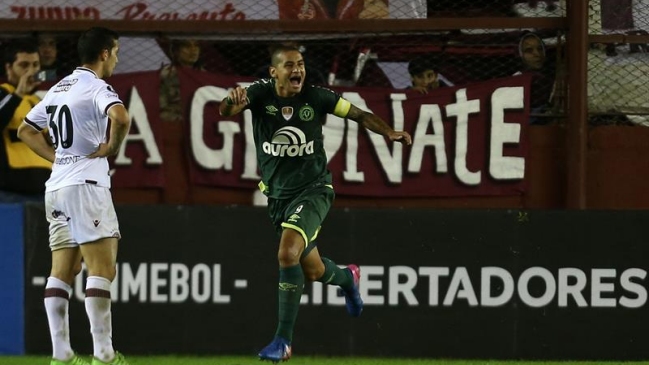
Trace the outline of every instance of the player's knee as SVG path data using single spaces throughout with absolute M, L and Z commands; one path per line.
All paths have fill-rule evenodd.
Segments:
M 116 275 L 116 267 L 114 266 L 105 266 L 107 267 L 92 268 L 88 268 L 88 276 L 96 276 L 104 278 L 112 282 L 115 279 Z
M 278 252 L 278 260 L 281 266 L 283 267 L 296 265 L 299 263 L 299 259 L 302 251 L 298 247 L 292 246 L 289 247 L 281 247 Z

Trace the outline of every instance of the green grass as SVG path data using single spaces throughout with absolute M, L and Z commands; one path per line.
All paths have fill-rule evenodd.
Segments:
M 615 365 L 619 364 L 634 365 L 649 365 L 649 361 L 641 362 L 625 362 L 619 361 L 597 362 L 520 361 L 472 360 L 444 360 L 410 359 L 365 358 L 347 357 L 329 358 L 321 357 L 296 356 L 287 363 L 279 363 L 287 365 Z M 158 357 L 126 356 L 131 365 L 255 365 L 272 364 L 268 362 L 260 362 L 257 358 L 248 356 L 230 357 L 198 357 L 170 356 Z M 43 356 L 0 356 L 0 365 L 49 365 L 49 357 Z

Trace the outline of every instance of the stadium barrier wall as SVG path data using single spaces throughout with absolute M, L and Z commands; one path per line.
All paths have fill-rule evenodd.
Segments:
M 15 355 L 25 354 L 24 331 L 24 310 L 25 306 L 24 299 L 24 271 L 23 228 L 23 207 L 19 204 L 0 204 L 0 252 L 0 354 Z
M 400 357 L 517 359 L 569 359 L 628 360 L 649 358 L 647 323 L 647 224 L 649 211 L 631 211 L 401 210 L 333 209 L 327 219 L 319 239 L 319 251 L 339 264 L 358 263 L 363 269 L 362 292 L 366 305 L 361 318 L 348 318 L 344 308 L 344 300 L 333 287 L 307 283 L 293 342 L 295 354 Z M 277 239 L 263 208 L 192 206 L 121 206 L 117 207 L 123 237 L 119 252 L 118 277 L 113 286 L 114 346 L 129 354 L 238 354 L 254 356 L 273 336 L 276 322 Z M 26 242 L 26 347 L 29 354 L 48 353 L 51 349 L 42 301 L 42 285 L 33 285 L 48 273 L 47 227 L 41 207 L 29 206 L 26 213 L 27 229 Z M 71 303 L 71 337 L 76 351 L 91 353 L 91 342 L 83 305 L 83 278 L 77 279 Z

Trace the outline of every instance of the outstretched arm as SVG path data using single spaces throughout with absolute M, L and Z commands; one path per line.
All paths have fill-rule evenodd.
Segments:
M 346 117 L 358 123 L 369 130 L 382 135 L 388 138 L 392 141 L 397 141 L 409 145 L 412 143 L 411 137 L 409 133 L 404 131 L 395 131 L 384 121 L 379 117 L 374 114 L 364 111 L 353 105 L 351 107 Z
M 221 116 L 229 116 L 234 115 L 240 113 L 244 109 L 248 102 L 247 96 L 247 92 L 245 88 L 239 86 L 234 89 L 230 90 L 227 97 L 222 100 L 219 106 L 219 112 Z

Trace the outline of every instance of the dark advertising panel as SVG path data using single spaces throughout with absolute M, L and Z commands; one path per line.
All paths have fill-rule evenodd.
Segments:
M 336 288 L 307 283 L 292 346 L 295 354 L 462 358 L 591 359 L 648 359 L 647 266 L 646 224 L 649 212 L 599 212 L 439 211 L 416 210 L 332 210 L 319 237 L 319 252 L 341 265 L 356 263 L 362 268 L 361 290 L 366 306 L 361 318 L 349 318 Z M 113 285 L 113 341 L 119 351 L 135 354 L 248 354 L 253 357 L 274 335 L 277 309 L 276 289 L 278 273 L 276 250 L 278 241 L 263 208 L 227 207 L 119 206 L 118 211 L 123 238 L 120 244 L 118 276 Z M 47 353 L 51 349 L 42 299 L 43 285 L 49 269 L 46 226 L 42 211 L 33 207 L 27 212 L 26 323 L 27 353 Z M 75 282 L 70 315 L 73 346 L 81 353 L 91 353 L 91 343 L 83 303 L 83 277 Z

